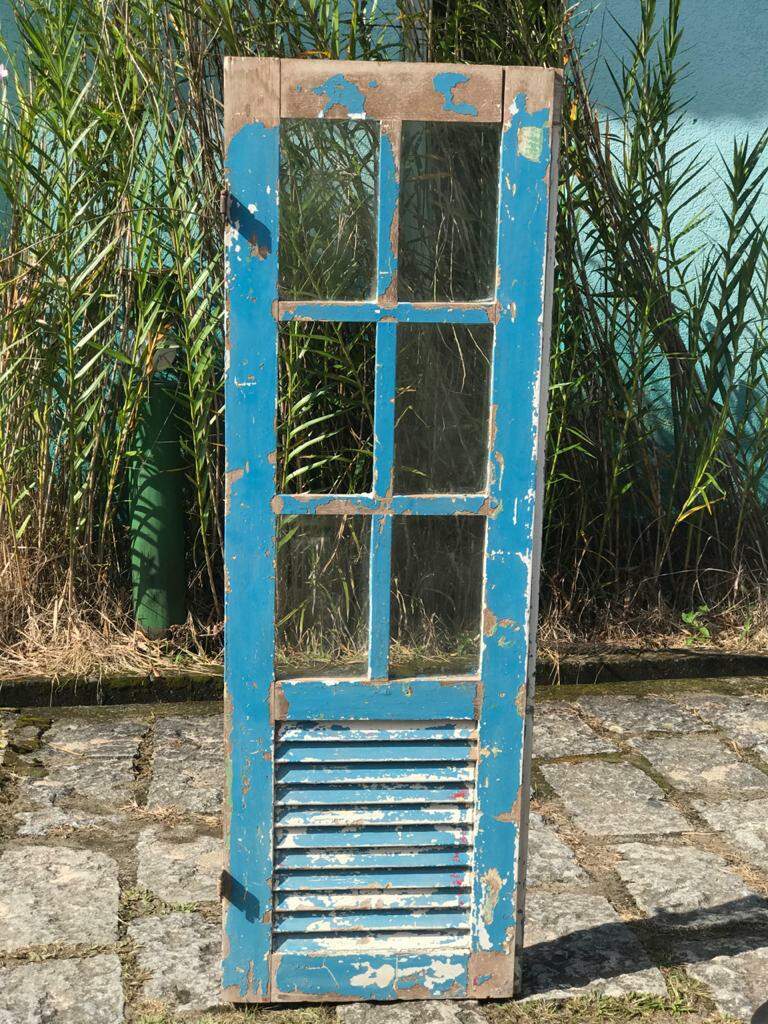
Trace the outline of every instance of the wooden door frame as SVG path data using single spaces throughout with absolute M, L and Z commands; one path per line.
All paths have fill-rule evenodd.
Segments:
M 518 983 L 515 952 L 522 943 L 531 729 L 554 244 L 556 172 L 562 80 L 560 71 L 539 68 L 225 58 L 225 145 L 228 182 L 226 404 L 226 737 L 229 762 L 224 885 L 224 996 L 236 1002 L 511 996 Z M 272 947 L 273 740 L 276 722 L 326 713 L 330 685 L 338 707 L 360 706 L 381 717 L 385 695 L 393 709 L 414 692 L 414 684 L 440 686 L 440 699 L 460 717 L 472 708 L 481 728 L 477 789 L 482 825 L 475 835 L 472 943 L 460 982 L 421 984 L 418 978 L 372 990 L 319 983 L 280 983 Z M 286 118 L 369 118 L 380 121 L 375 299 L 360 302 L 280 301 L 277 296 L 278 203 L 280 120 Z M 403 120 L 501 123 L 496 292 L 491 299 L 463 303 L 398 302 L 397 291 L 400 126 Z M 275 494 L 278 323 L 298 319 L 376 323 L 376 379 L 373 490 L 365 495 Z M 478 494 L 401 496 L 392 494 L 397 323 L 494 324 L 487 486 Z M 372 515 L 369 663 L 366 678 L 350 681 L 274 679 L 275 516 L 287 514 Z M 480 674 L 404 681 L 388 680 L 389 586 L 392 516 L 400 512 L 421 515 L 472 514 L 487 519 Z

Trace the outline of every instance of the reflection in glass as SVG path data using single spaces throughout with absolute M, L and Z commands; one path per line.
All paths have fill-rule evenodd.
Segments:
M 278 438 L 277 493 L 364 493 L 370 490 L 372 469 L 375 325 L 310 322 L 288 322 L 280 325 L 278 363 Z
M 368 563 L 370 536 L 370 517 L 319 516 L 281 516 L 277 521 L 276 614 L 276 672 L 278 678 L 294 677 L 364 675 L 367 667 L 368 619 Z
M 452 675 L 477 672 L 479 666 L 482 589 L 482 574 L 485 519 L 479 516 L 404 516 L 393 519 L 392 557 L 390 674 L 394 677 L 415 676 L 426 673 Z
M 420 301 L 468 301 L 490 298 L 494 291 L 500 128 L 499 124 L 482 124 L 405 122 L 403 126 L 402 153 L 398 294 L 401 300 Z
M 357 300 L 369 298 L 373 290 L 375 257 L 376 191 L 378 156 L 378 126 L 376 122 L 348 120 L 282 120 L 281 125 L 281 147 L 279 225 L 279 294 L 284 299 L 334 299 Z
M 485 487 L 486 470 L 490 372 L 493 331 L 492 325 L 466 326 L 438 324 L 400 325 L 398 329 L 394 491 L 399 494 L 446 493 L 481 491 Z

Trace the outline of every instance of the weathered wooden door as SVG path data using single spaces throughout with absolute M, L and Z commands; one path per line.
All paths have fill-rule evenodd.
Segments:
M 233 1002 L 512 996 L 522 929 L 530 731 L 552 260 L 559 75 L 545 69 L 229 58 L 225 66 L 228 316 L 226 414 L 226 671 L 229 796 L 224 898 L 224 992 Z

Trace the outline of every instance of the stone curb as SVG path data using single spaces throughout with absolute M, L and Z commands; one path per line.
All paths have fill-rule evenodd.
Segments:
M 768 679 L 768 654 L 744 654 L 702 649 L 696 650 L 675 649 L 649 652 L 632 652 L 565 656 L 559 660 L 540 658 L 537 662 L 537 680 L 540 685 L 585 685 L 627 683 L 661 680 L 720 679 L 731 677 Z M 65 678 L 54 681 L 40 676 L 0 681 L 0 707 L 17 708 L 57 706 L 102 706 L 153 703 L 171 703 L 220 700 L 223 696 L 223 672 L 221 666 L 213 666 L 207 671 L 169 673 L 159 676 L 130 675 L 97 679 Z

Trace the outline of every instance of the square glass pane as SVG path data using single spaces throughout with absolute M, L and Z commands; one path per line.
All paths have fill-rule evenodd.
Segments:
M 398 326 L 394 476 L 394 491 L 400 494 L 475 492 L 484 490 L 486 477 L 490 374 L 494 327 L 490 325 L 469 326 L 438 324 L 410 324 Z
M 371 490 L 372 468 L 375 344 L 375 325 L 314 322 L 288 322 L 280 325 L 278 363 L 278 436 L 277 493 L 365 493 Z
M 498 183 L 501 125 L 495 124 L 404 122 L 402 140 L 398 291 L 399 299 L 410 301 L 469 301 L 490 298 L 494 291 L 497 226 Z
M 368 625 L 368 576 L 370 533 L 370 517 L 319 515 L 315 516 L 282 516 L 277 519 L 276 614 L 276 673 L 278 678 L 295 677 L 364 675 L 367 669 Z
M 369 298 L 373 291 L 375 275 L 376 200 L 378 156 L 378 122 L 351 120 L 282 120 L 281 139 L 279 218 L 279 294 L 283 299 L 327 299 L 360 300 Z
M 397 678 L 431 674 L 451 674 L 477 673 L 479 667 L 485 518 L 478 516 L 397 516 L 393 523 L 392 551 L 390 675 Z

